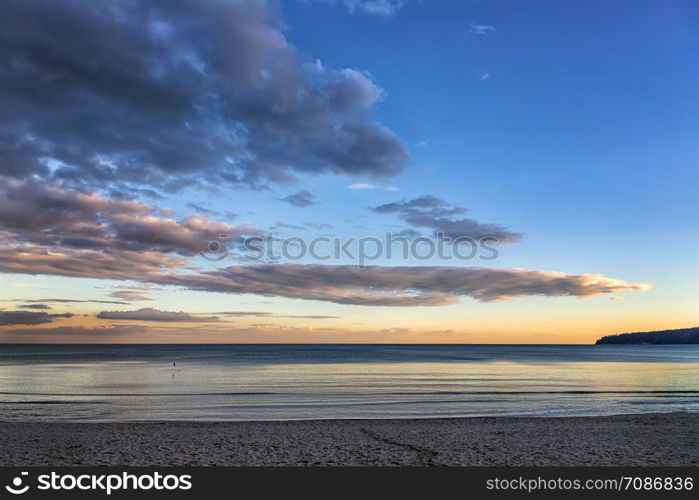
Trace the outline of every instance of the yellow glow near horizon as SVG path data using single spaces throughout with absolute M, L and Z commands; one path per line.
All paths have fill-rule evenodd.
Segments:
M 464 299 L 459 304 L 433 307 L 385 307 L 351 306 L 325 302 L 186 291 L 164 288 L 149 293 L 151 299 L 122 304 L 89 302 L 51 303 L 50 314 L 72 312 L 72 318 L 58 318 L 50 323 L 34 325 L 6 325 L 0 328 L 0 342 L 26 343 L 464 343 L 589 344 L 605 334 L 690 327 L 699 322 L 684 304 L 661 302 L 648 294 L 630 294 L 626 296 L 603 296 L 582 300 L 570 298 L 525 298 L 488 303 Z M 3 276 L 2 299 L 4 309 L 16 309 L 23 303 L 54 297 L 69 297 L 73 300 L 98 300 L 120 302 L 109 295 L 115 284 L 98 280 L 23 275 L 19 276 Z M 219 316 L 219 321 L 150 321 L 98 319 L 100 311 L 134 311 L 142 308 L 152 308 L 164 311 L 183 311 L 193 316 Z M 228 316 L 219 313 L 228 311 L 247 312 L 250 315 Z M 330 316 L 312 320 L 307 316 Z M 84 330 L 72 331 L 68 328 L 80 328 Z

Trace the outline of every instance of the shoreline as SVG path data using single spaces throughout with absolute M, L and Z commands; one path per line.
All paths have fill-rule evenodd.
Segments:
M 678 411 L 631 413 L 588 414 L 555 416 L 549 415 L 488 415 L 454 416 L 402 417 L 395 417 L 357 418 L 353 417 L 343 418 L 304 418 L 231 420 L 201 419 L 197 420 L 179 419 L 169 420 L 165 419 L 109 421 L 83 420 L 77 419 L 70 421 L 65 420 L 47 421 L 26 419 L 22 421 L 14 420 L 0 420 L 0 426 L 7 424 L 37 424 L 54 425 L 75 424 L 84 425 L 169 424 L 253 424 L 276 423 L 332 423 L 353 422 L 389 422 L 394 423 L 409 422 L 465 420 L 542 420 L 580 419 L 630 417 L 643 416 L 692 415 L 699 415 L 699 411 L 684 411 Z
M 489 465 L 534 466 L 699 466 L 699 413 L 683 412 L 564 417 L 460 417 L 413 419 L 291 420 L 259 421 L 172 421 L 91 423 L 0 422 L 0 465 L 33 466 L 100 465 L 161 466 L 174 465 L 207 466 L 362 466 Z

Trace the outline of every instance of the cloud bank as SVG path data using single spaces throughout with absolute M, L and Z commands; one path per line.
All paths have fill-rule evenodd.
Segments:
M 566 296 L 583 298 L 615 292 L 650 289 L 650 284 L 635 284 L 597 274 L 568 274 L 550 271 L 519 269 L 495 269 L 475 267 L 456 267 L 438 266 L 404 267 L 369 266 L 364 269 L 349 265 L 321 265 L 278 264 L 254 266 L 232 266 L 221 270 L 194 275 L 163 276 L 163 283 L 182 286 L 188 289 L 226 293 L 246 293 L 333 302 L 343 304 L 381 306 L 432 306 L 453 304 L 464 296 L 485 302 L 498 301 L 527 296 Z
M 176 253 L 183 255 L 194 255 L 205 249 L 207 243 L 222 234 L 228 235 L 227 243 L 242 244 L 243 237 L 260 233 L 253 228 L 213 221 L 202 215 L 195 215 L 179 220 L 167 217 L 158 216 L 156 208 L 139 201 L 115 200 L 93 192 L 43 184 L 33 179 L 21 180 L 5 179 L 0 184 L 0 229 L 25 241 L 47 246 L 54 245 L 65 248 L 113 249 L 117 248 L 134 251 Z
M 139 185 L 173 191 L 192 184 L 261 186 L 271 182 L 288 182 L 300 173 L 390 176 L 401 172 L 408 159 L 407 147 L 393 132 L 371 119 L 371 110 L 383 94 L 368 74 L 353 68 L 330 69 L 317 61 L 304 60 L 286 38 L 276 10 L 265 1 L 185 0 L 136 0 L 125 2 L 86 2 L 78 0 L 8 0 L 3 3 L 0 30 L 0 146 L 4 175 L 22 179 L 32 175 L 100 188 L 127 189 Z M 364 2 L 366 9 L 378 9 L 383 2 Z
M 53 322 L 56 318 L 69 318 L 73 316 L 73 313 L 51 314 L 45 312 L 23 311 L 0 311 L 0 326 L 13 325 L 35 325 L 49 323 Z
M 168 322 L 196 322 L 217 321 L 218 317 L 200 317 L 194 316 L 182 311 L 176 312 L 164 311 L 153 308 L 142 308 L 142 309 L 131 311 L 102 311 L 96 317 L 100 319 L 123 320 L 149 321 Z

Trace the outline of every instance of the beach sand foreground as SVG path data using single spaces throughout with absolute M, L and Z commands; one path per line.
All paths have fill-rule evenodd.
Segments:
M 281 466 L 343 465 L 350 466 L 392 465 L 416 466 L 447 465 L 575 466 L 579 465 L 618 466 L 699 465 L 699 414 L 674 413 L 596 417 L 552 418 L 473 418 L 398 420 L 349 420 L 245 422 L 63 423 L 0 422 L 0 465 L 128 465 L 133 466 L 202 465 Z

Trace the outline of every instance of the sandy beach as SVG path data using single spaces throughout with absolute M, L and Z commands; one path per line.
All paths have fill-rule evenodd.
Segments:
M 345 420 L 256 422 L 56 423 L 0 423 L 0 465 L 145 465 L 338 466 L 404 465 L 409 466 L 510 465 L 514 466 L 579 465 L 699 465 L 699 414 L 672 413 L 594 417 L 556 418 L 466 418 L 410 420 Z

